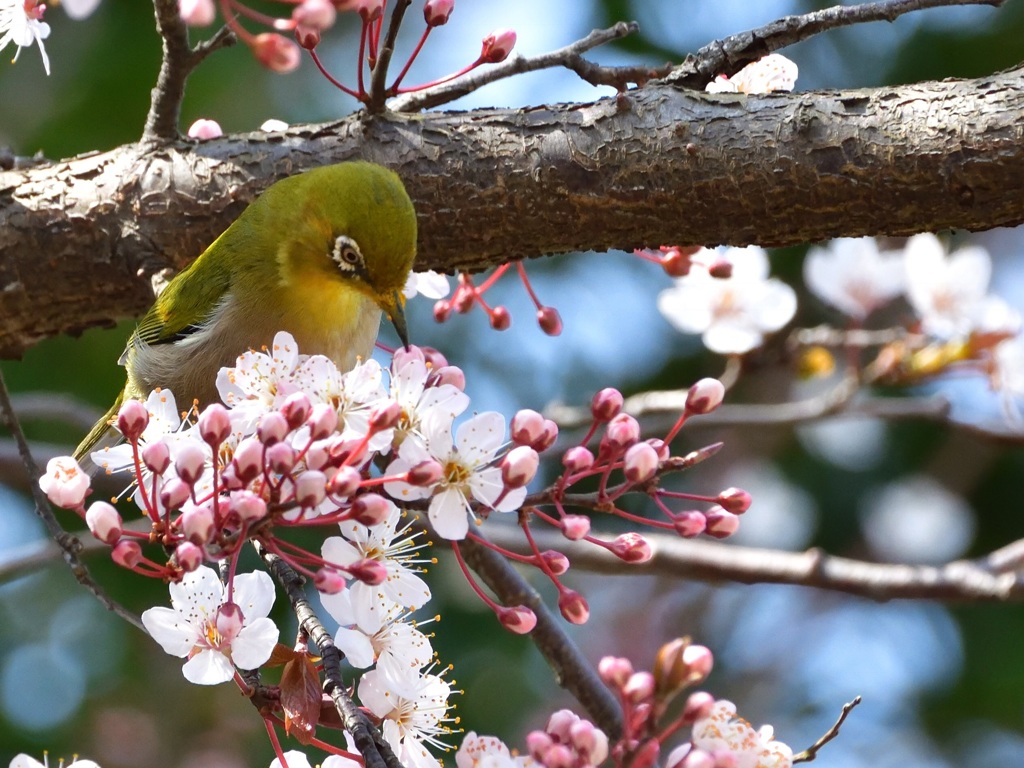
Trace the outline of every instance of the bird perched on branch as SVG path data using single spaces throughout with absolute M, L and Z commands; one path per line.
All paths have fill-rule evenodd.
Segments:
M 126 398 L 145 398 L 155 387 L 170 389 L 179 402 L 217 402 L 216 377 L 220 367 L 233 365 L 241 352 L 270 345 L 277 331 L 289 331 L 304 354 L 324 354 L 345 371 L 372 352 L 382 310 L 392 321 L 403 343 L 408 344 L 402 291 L 416 254 L 416 219 L 413 206 L 397 174 L 367 162 L 348 162 L 307 171 L 274 183 L 191 264 L 171 280 L 138 325 L 118 363 L 126 367 L 128 381 L 111 408 L 77 447 L 75 457 L 81 460 L 115 434 L 111 423 Z

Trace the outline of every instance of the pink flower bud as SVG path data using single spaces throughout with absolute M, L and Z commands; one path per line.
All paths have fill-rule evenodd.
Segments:
M 331 459 L 331 464 L 338 466 L 344 465 L 357 466 L 362 462 L 366 454 L 367 446 L 365 442 L 361 440 L 339 440 L 332 442 L 329 447 L 329 452 Z
M 446 322 L 451 316 L 453 308 L 451 302 L 445 299 L 441 299 L 436 301 L 433 307 L 433 315 L 436 322 L 441 323 Z
M 576 762 L 574 752 L 566 745 L 556 743 L 549 748 L 544 755 L 543 764 L 545 768 L 575 768 Z
M 630 446 L 624 457 L 624 474 L 629 481 L 635 483 L 641 483 L 651 479 L 656 473 L 659 467 L 658 452 L 649 443 L 641 442 Z
M 570 731 L 573 725 L 580 721 L 580 717 L 569 709 L 561 709 L 552 713 L 549 718 L 546 728 L 546 732 L 554 737 L 555 741 L 566 744 L 570 743 L 571 737 Z
M 308 27 L 319 31 L 331 28 L 336 21 L 336 10 L 330 0 L 304 0 L 292 11 L 292 19 L 299 26 Z
M 336 594 L 341 592 L 345 587 L 346 581 L 342 575 L 337 571 L 333 569 L 324 567 L 317 571 L 314 577 L 314 585 L 319 592 L 326 594 Z
M 738 757 L 729 747 L 712 750 L 711 754 L 714 759 L 714 764 L 715 768 L 737 768 L 738 764 Z
M 272 411 L 264 414 L 260 418 L 256 433 L 258 438 L 264 445 L 269 446 L 282 441 L 289 432 L 289 428 L 287 420 L 280 412 Z
M 170 477 L 162 485 L 160 491 L 160 501 L 162 508 L 168 511 L 173 511 L 178 509 L 191 497 L 191 487 L 178 477 Z
M 645 442 L 654 448 L 659 462 L 667 460 L 670 456 L 670 450 L 665 441 L 659 438 L 648 438 Z
M 144 465 L 156 475 L 162 475 L 169 467 L 171 462 L 169 445 L 163 440 L 148 443 L 141 449 L 141 457 Z
M 698 691 L 693 693 L 688 697 L 683 710 L 683 717 L 686 722 L 694 722 L 697 720 L 705 718 L 711 713 L 715 703 L 714 697 L 709 693 L 702 691 Z
M 543 431 L 539 437 L 533 442 L 532 447 L 539 453 L 544 451 L 551 447 L 557 440 L 559 432 L 557 424 L 553 421 L 545 418 Z
M 183 508 L 179 521 L 182 532 L 187 540 L 202 547 L 214 537 L 216 519 L 212 507 L 208 502 L 200 505 L 191 504 Z
M 123 530 L 121 517 L 115 508 L 107 502 L 98 501 L 90 505 L 85 515 L 85 520 L 90 531 L 95 538 L 109 545 L 115 544 L 121 537 Z
M 454 0 L 426 0 L 424 7 L 424 17 L 426 22 L 429 27 L 434 27 L 446 24 L 454 8 Z
M 545 550 L 539 554 L 550 572 L 555 575 L 561 575 L 568 571 L 570 565 L 570 561 L 563 553 L 553 550 Z
M 208 140 L 218 138 L 223 135 L 223 131 L 217 122 L 213 120 L 201 118 L 195 121 L 188 129 L 187 134 L 189 137 L 197 140 Z
M 133 569 L 142 560 L 142 551 L 140 546 L 136 541 L 129 539 L 121 539 L 113 548 L 111 552 L 111 557 L 116 564 L 129 569 Z
M 205 442 L 215 449 L 228 438 L 231 433 L 231 422 L 227 409 L 222 405 L 214 403 L 207 407 L 200 415 L 198 422 L 199 434 Z
M 593 465 L 595 460 L 592 452 L 588 449 L 582 446 L 576 446 L 566 451 L 563 457 L 562 464 L 571 473 L 587 472 Z
M 331 405 L 324 403 L 318 403 L 312 407 L 308 420 L 312 440 L 321 440 L 325 439 L 334 432 L 338 424 L 338 419 L 336 411 Z
M 51 503 L 58 507 L 68 509 L 80 509 L 90 489 L 91 481 L 89 476 L 71 456 L 62 456 L 51 459 L 47 462 L 46 471 L 38 480 L 39 485 Z
M 624 697 L 633 704 L 638 704 L 642 702 L 650 700 L 654 693 L 655 689 L 655 680 L 653 675 L 649 672 L 645 671 L 635 672 L 626 682 L 622 689 Z
M 179 0 L 179 11 L 180 17 L 186 25 L 196 27 L 207 26 L 213 23 L 216 14 L 213 0 Z
M 305 458 L 305 465 L 310 469 L 323 470 L 328 464 L 330 460 L 330 455 L 325 441 L 319 441 L 311 444 L 306 451 Z
M 721 404 L 724 398 L 725 390 L 721 382 L 716 379 L 704 378 L 692 385 L 688 392 L 685 407 L 688 413 L 698 415 L 707 414 L 717 409 Z
M 497 63 L 503 61 L 509 54 L 515 46 L 517 36 L 514 30 L 508 29 L 500 29 L 489 34 L 483 39 L 480 57 L 480 61 L 488 63 Z
M 193 486 L 202 477 L 206 464 L 206 452 L 199 444 L 192 442 L 186 442 L 178 448 L 175 460 L 175 470 L 179 478 L 188 485 Z
M 381 16 L 383 11 L 384 0 L 335 0 L 335 4 L 339 11 L 353 11 L 358 12 L 365 24 L 375 20 Z
M 117 421 L 117 427 L 127 441 L 134 442 L 138 440 L 149 423 L 150 416 L 144 404 L 134 399 L 129 399 L 122 404 L 118 412 Z
M 189 541 L 185 541 L 178 544 L 175 548 L 174 556 L 178 565 L 183 571 L 187 573 L 195 571 L 204 561 L 204 554 L 202 548 Z
M 394 352 L 392 360 L 392 371 L 397 372 L 409 364 L 413 364 L 417 361 L 425 363 L 426 359 L 422 348 L 412 345 L 409 347 L 400 347 Z
M 290 430 L 296 429 L 307 421 L 311 415 L 312 405 L 308 396 L 303 392 L 294 392 L 286 398 L 285 402 L 281 406 L 279 410 L 286 420 Z
M 673 519 L 673 525 L 677 533 L 684 538 L 692 538 L 697 536 L 704 532 L 707 526 L 707 520 L 705 516 L 702 512 L 695 510 L 691 510 L 676 515 Z
M 239 479 L 244 483 L 250 482 L 260 475 L 263 469 L 263 460 L 264 446 L 256 437 L 247 437 L 238 444 L 232 458 L 232 464 Z
M 544 417 L 535 410 L 527 409 L 521 409 L 513 416 L 510 425 L 510 435 L 513 442 L 518 445 L 531 445 L 542 435 L 544 428 Z
M 390 501 L 377 494 L 369 493 L 358 496 L 353 503 L 351 509 L 353 519 L 362 524 L 368 526 L 378 525 L 388 519 L 394 507 Z
M 617 389 L 611 388 L 605 388 L 596 393 L 592 399 L 591 408 L 592 415 L 595 420 L 601 422 L 609 421 L 620 413 L 624 402 L 623 395 Z
M 598 670 L 600 676 L 603 682 L 614 690 L 621 689 L 633 674 L 634 670 L 632 665 L 629 659 L 621 657 L 606 656 L 599 661 Z
M 493 329 L 500 331 L 507 330 L 511 324 L 511 315 L 507 308 L 503 306 L 495 306 L 490 313 L 490 324 Z
M 389 400 L 385 404 L 377 406 L 371 410 L 369 417 L 369 426 L 372 431 L 379 432 L 395 427 L 398 423 L 402 416 L 403 410 L 397 401 Z
M 570 589 L 563 589 L 560 593 L 558 601 L 559 610 L 565 619 L 574 624 L 581 624 L 586 623 L 589 618 L 589 607 L 585 598 L 579 593 Z
M 362 582 L 371 586 L 379 585 L 387 579 L 387 570 L 385 566 L 376 560 L 370 559 L 363 559 L 350 566 L 346 569 L 353 577 Z
M 689 274 L 692 264 L 692 256 L 700 250 L 700 246 L 694 247 L 682 248 L 673 246 L 664 251 L 660 261 L 662 268 L 669 276 L 678 278 L 683 277 Z
M 653 554 L 650 544 L 641 534 L 634 532 L 628 532 L 618 536 L 610 546 L 610 551 L 617 557 L 627 563 L 643 563 L 648 561 L 652 558 Z
M 282 442 L 278 442 L 268 447 L 265 453 L 267 463 L 272 472 L 283 475 L 290 473 L 295 464 L 296 458 L 294 449 L 289 445 Z
M 609 422 L 605 432 L 610 443 L 619 450 L 623 450 L 637 442 L 640 435 L 640 427 L 636 419 L 628 414 L 620 413 Z
M 313 50 L 318 46 L 321 41 L 321 29 L 317 27 L 299 24 L 294 28 L 294 33 L 296 41 L 300 47 L 306 50 Z
M 738 515 L 743 513 L 748 510 L 752 502 L 750 494 L 743 490 L 738 488 L 732 487 L 721 492 L 717 497 L 717 501 L 722 507 L 728 511 Z
M 525 445 L 519 445 L 508 452 L 503 459 L 500 466 L 503 480 L 506 487 L 512 489 L 522 488 L 531 482 L 537 473 L 539 462 L 539 456 L 533 448 Z
M 232 602 L 226 602 L 218 608 L 215 618 L 215 625 L 222 643 L 229 644 L 237 637 L 244 624 L 244 615 L 240 606 Z
M 547 751 L 554 745 L 554 741 L 550 735 L 543 731 L 536 730 L 530 732 L 526 738 L 526 743 L 527 749 L 531 757 L 539 763 L 543 764 L 543 758 Z
M 731 278 L 733 271 L 733 264 L 725 259 L 718 258 L 709 265 L 708 270 L 709 275 L 713 278 L 720 279 L 726 279 Z
M 413 466 L 408 472 L 406 476 L 406 481 L 411 485 L 422 487 L 428 487 L 437 484 L 441 479 L 444 473 L 444 468 L 436 459 L 426 459 Z
M 333 497 L 346 498 L 357 492 L 362 482 L 362 478 L 359 472 L 351 466 L 341 466 L 330 479 L 328 485 L 328 491 Z
M 322 472 L 315 470 L 308 470 L 299 474 L 295 484 L 295 501 L 303 508 L 315 508 L 323 501 L 326 495 L 327 478 Z
M 553 307 L 541 307 L 537 312 L 537 320 L 540 327 L 544 333 L 550 336 L 556 336 L 560 335 L 563 329 L 563 324 L 560 316 L 557 310 Z
M 251 524 L 264 518 L 267 513 L 267 505 L 263 498 L 248 490 L 237 490 L 230 494 L 230 509 L 239 519 L 243 524 Z
M 714 506 L 705 513 L 707 522 L 706 533 L 716 538 L 723 539 L 735 533 L 739 526 L 739 517 L 736 515 L 718 506 Z
M 589 534 L 591 525 L 590 519 L 582 515 L 574 515 L 570 514 L 561 519 L 560 524 L 563 535 L 568 539 L 573 540 L 580 540 Z
M 287 73 L 296 69 L 299 65 L 301 58 L 301 53 L 297 44 L 280 34 L 267 32 L 256 35 L 250 43 L 255 57 L 260 64 L 272 71 L 279 73 Z
M 461 391 L 465 391 L 466 381 L 464 372 L 460 367 L 448 365 L 435 369 L 428 383 L 429 386 L 435 386 L 450 385 Z
M 499 607 L 497 614 L 499 621 L 505 628 L 514 633 L 519 634 L 527 634 L 533 630 L 536 625 L 536 616 L 532 610 L 525 606 L 514 606 L 512 607 Z
M 700 645 L 689 645 L 682 651 L 682 661 L 689 671 L 689 680 L 691 684 L 696 683 L 706 678 L 712 670 L 714 662 L 713 653 L 707 647 Z

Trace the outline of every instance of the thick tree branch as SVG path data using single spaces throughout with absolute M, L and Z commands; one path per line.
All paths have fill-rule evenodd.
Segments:
M 975 230 L 1024 223 L 1024 68 L 984 78 L 842 92 L 713 96 L 665 85 L 651 85 L 619 99 L 532 109 L 346 119 L 333 124 L 295 127 L 283 135 L 245 134 L 192 145 L 178 144 L 145 154 L 136 146 L 0 174 L 0 354 L 13 357 L 43 337 L 102 324 L 142 311 L 152 302 L 147 276 L 169 265 L 180 268 L 212 241 L 255 195 L 276 179 L 325 163 L 360 157 L 390 165 L 402 175 L 420 213 L 420 267 L 480 269 L 513 258 L 579 250 L 646 247 L 669 243 L 792 245 L 842 235 L 904 235 L 948 228 Z
M 930 599 L 951 602 L 1016 602 L 1024 600 L 1024 578 L 1020 570 L 1024 557 L 1024 540 L 1014 542 L 981 558 L 955 561 L 939 566 L 874 563 L 830 555 L 817 548 L 798 553 L 747 547 L 701 540 L 690 540 L 654 533 L 644 533 L 654 552 L 652 560 L 642 565 L 627 565 L 604 549 L 582 542 L 570 542 L 555 531 L 537 530 L 534 534 L 540 547 L 557 549 L 568 556 L 574 568 L 598 573 L 658 575 L 715 582 L 730 581 L 748 584 L 761 583 L 788 584 L 843 592 L 882 601 L 897 599 Z M 501 547 L 520 552 L 526 552 L 518 527 L 497 525 L 488 527 L 488 537 Z

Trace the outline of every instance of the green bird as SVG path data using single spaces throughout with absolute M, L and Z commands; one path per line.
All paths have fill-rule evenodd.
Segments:
M 82 441 L 74 455 L 81 461 L 117 433 L 110 426 L 123 402 L 129 398 L 144 399 L 155 387 L 170 389 L 179 403 L 210 403 L 218 400 L 215 382 L 219 368 L 233 365 L 240 353 L 270 345 L 277 331 L 289 331 L 303 354 L 324 354 L 345 371 L 373 351 L 382 312 L 390 318 L 404 344 L 408 344 L 402 291 L 414 261 L 417 237 L 416 212 L 397 174 L 368 162 L 347 162 L 308 171 L 274 183 L 191 264 L 172 279 L 136 328 L 118 362 L 127 370 L 127 382 L 111 408 Z

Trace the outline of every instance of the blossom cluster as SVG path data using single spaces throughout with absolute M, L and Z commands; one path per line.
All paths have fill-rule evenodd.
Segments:
M 534 768 L 594 768 L 610 757 L 617 768 L 652 768 L 661 764 L 667 768 L 791 768 L 795 759 L 791 747 L 775 739 L 771 725 L 756 729 L 737 715 L 735 704 L 702 691 L 689 693 L 680 711 L 671 715 L 669 705 L 683 692 L 702 682 L 712 670 L 714 658 L 708 648 L 693 644 L 686 638 L 677 638 L 659 649 L 653 671 L 636 670 L 626 658 L 604 657 L 599 664 L 600 676 L 616 695 L 622 709 L 623 735 L 612 745 L 605 734 L 592 723 L 567 709 L 554 712 L 545 729 L 532 732 L 526 737 L 527 755 L 514 755 L 500 739 L 468 732 L 456 755 L 457 768 Z M 690 726 L 690 736 L 665 753 L 665 745 L 678 741 L 677 734 Z

